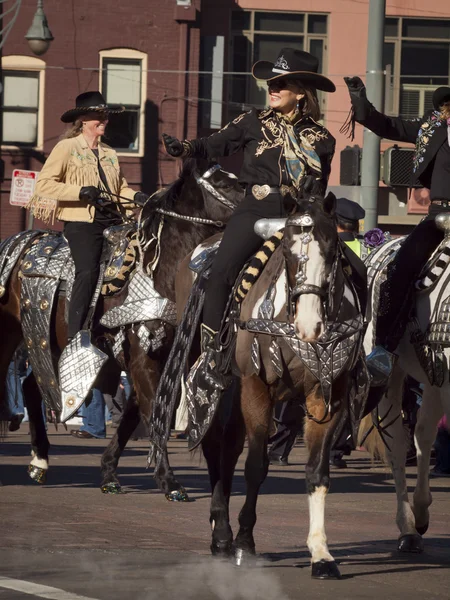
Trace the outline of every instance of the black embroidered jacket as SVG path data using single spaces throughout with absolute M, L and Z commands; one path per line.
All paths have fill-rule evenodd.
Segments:
M 219 131 L 210 136 L 189 141 L 189 155 L 214 160 L 244 150 L 244 159 L 239 178 L 240 183 L 244 186 L 250 186 L 254 184 L 276 186 L 283 184 L 292 185 L 287 172 L 284 157 L 284 135 L 277 116 L 272 109 L 261 110 L 251 109 L 250 111 L 239 116 Z M 313 150 L 320 160 L 320 166 L 315 170 L 308 164 L 305 175 L 313 175 L 320 183 L 320 192 L 325 193 L 335 147 L 335 140 L 328 130 L 308 116 L 304 116 L 293 126 L 300 145 Z
M 372 104 L 365 98 L 352 98 L 352 105 L 355 112 L 355 120 L 376 134 L 389 140 L 413 143 L 416 147 L 413 159 L 413 174 L 425 188 L 430 188 L 435 156 L 442 145 L 447 139 L 447 128 L 446 121 L 442 119 L 439 111 L 428 111 L 423 117 L 414 119 L 404 119 L 400 117 L 390 117 L 378 112 Z

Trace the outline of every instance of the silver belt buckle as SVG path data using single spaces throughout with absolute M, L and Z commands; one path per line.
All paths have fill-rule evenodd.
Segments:
M 267 183 L 263 185 L 253 185 L 251 189 L 253 195 L 256 199 L 261 200 L 267 197 L 270 193 L 270 187 Z

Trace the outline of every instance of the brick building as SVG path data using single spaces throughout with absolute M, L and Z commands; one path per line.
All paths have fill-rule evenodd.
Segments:
M 65 128 L 59 118 L 64 111 L 75 106 L 75 98 L 80 92 L 100 88 L 109 102 L 123 104 L 128 111 L 111 122 L 110 143 L 118 149 L 120 163 L 130 184 L 138 190 L 154 191 L 159 184 L 173 181 L 179 164 L 162 154 L 158 141 L 164 131 L 183 137 L 195 137 L 197 129 L 197 109 L 184 98 L 197 95 L 200 33 L 198 15 L 201 0 L 192 0 L 192 8 L 185 8 L 174 0 L 132 0 L 106 4 L 101 0 L 80 0 L 73 2 L 46 0 L 44 8 L 54 39 L 47 53 L 40 58 L 33 56 L 24 37 L 31 24 L 36 8 L 36 0 L 23 0 L 16 22 L 3 48 L 4 116 L 2 156 L 5 162 L 5 180 L 1 187 L 0 239 L 26 227 L 25 210 L 8 205 L 12 167 L 38 171 Z
M 282 46 L 293 46 L 310 51 L 319 58 L 322 71 L 336 83 L 336 94 L 321 96 L 324 123 L 338 140 L 330 183 L 338 192 L 359 200 L 359 187 L 340 188 L 340 153 L 350 142 L 338 132 L 349 111 L 349 101 L 343 75 L 365 75 L 369 0 L 181 0 L 131 0 L 107 5 L 101 0 L 82 0 L 67 2 L 45 0 L 45 11 L 55 40 L 42 60 L 32 56 L 24 36 L 31 23 L 37 0 L 22 0 L 22 9 L 3 49 L 4 99 L 4 125 L 2 155 L 6 163 L 6 179 L 1 189 L 0 238 L 25 227 L 25 211 L 9 206 L 9 182 L 12 166 L 38 170 L 64 129 L 58 117 L 74 104 L 76 95 L 89 89 L 101 89 L 109 101 L 125 104 L 126 114 L 112 120 L 109 142 L 118 149 L 123 169 L 131 185 L 148 192 L 173 180 L 180 165 L 162 153 L 159 142 L 162 132 L 172 133 L 181 138 L 210 133 L 250 106 L 266 106 L 268 92 L 263 82 L 256 83 L 249 74 L 251 64 L 258 59 L 274 59 Z M 433 89 L 450 81 L 450 9 L 438 0 L 387 0 L 385 34 L 386 99 L 385 110 L 388 114 L 417 117 L 430 107 Z M 417 191 L 411 196 L 407 187 L 381 186 L 379 196 L 379 223 L 390 228 L 414 225 L 426 209 L 426 192 Z M 233 171 L 239 170 L 240 156 L 220 161 Z M 355 143 L 362 146 L 362 127 L 357 127 Z M 393 143 L 383 141 L 382 151 Z

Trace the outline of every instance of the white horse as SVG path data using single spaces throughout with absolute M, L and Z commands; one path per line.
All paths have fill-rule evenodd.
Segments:
M 429 484 L 429 472 L 431 449 L 436 436 L 438 422 L 445 413 L 450 420 L 450 382 L 449 378 L 450 352 L 450 334 L 448 334 L 446 345 L 442 347 L 443 381 L 441 386 L 432 385 L 411 341 L 411 334 L 418 329 L 425 334 L 438 305 L 450 297 L 450 263 L 447 254 L 441 252 L 445 246 L 450 247 L 450 236 L 446 238 L 434 255 L 434 261 L 441 257 L 432 268 L 432 273 L 443 270 L 437 284 L 415 294 L 415 308 L 416 322 L 409 323 L 406 331 L 396 351 L 398 358 L 390 379 L 388 388 L 379 405 L 376 418 L 382 418 L 381 426 L 387 425 L 385 439 L 389 447 L 385 446 L 379 434 L 369 436 L 364 444 L 367 449 L 373 453 L 378 452 L 391 467 L 394 479 L 397 498 L 397 509 L 396 522 L 400 531 L 398 551 L 417 553 L 423 550 L 422 536 L 427 531 L 429 523 L 429 507 L 432 502 Z M 402 421 L 402 410 L 403 382 L 407 373 L 424 385 L 422 402 L 418 415 L 414 439 L 417 455 L 417 481 L 411 506 L 408 496 L 405 468 L 407 451 L 407 438 Z M 373 307 L 376 290 L 376 278 L 380 276 L 380 258 L 389 256 L 398 241 L 393 239 L 368 259 L 369 285 L 369 312 Z M 366 332 L 364 345 L 367 354 L 373 349 L 373 317 Z M 367 420 L 370 416 L 363 421 L 360 431 L 363 435 L 370 424 Z M 378 269 L 374 281 L 370 282 L 371 269 Z M 448 327 L 450 333 L 450 317 Z

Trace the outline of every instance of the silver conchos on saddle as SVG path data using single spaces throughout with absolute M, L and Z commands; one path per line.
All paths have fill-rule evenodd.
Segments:
M 61 411 L 61 401 L 55 366 L 53 360 L 50 330 L 53 304 L 60 281 L 61 275 L 69 258 L 69 248 L 61 236 L 43 235 L 31 248 L 24 257 L 21 267 L 22 276 L 21 299 L 21 321 L 23 334 L 35 378 L 46 406 L 50 410 L 57 413 Z
M 27 245 L 35 238 L 39 235 L 41 235 L 41 231 L 28 231 L 26 232 L 21 232 L 3 242 L 0 248 L 0 298 L 4 295 L 9 277 L 19 257 Z
M 64 350 L 59 361 L 59 376 L 61 392 L 62 409 L 61 414 L 61 421 L 64 422 L 70 418 L 78 409 L 84 401 L 101 368 L 108 358 L 108 356 L 92 344 L 89 331 L 83 330 L 78 333 Z
M 145 274 L 141 269 L 137 269 L 134 275 L 129 282 L 129 289 L 127 297 L 123 305 L 114 308 L 106 312 L 99 323 L 110 329 L 129 324 L 151 320 L 159 319 L 172 325 L 176 325 L 176 307 L 175 303 L 161 296 L 155 289 L 153 279 Z

